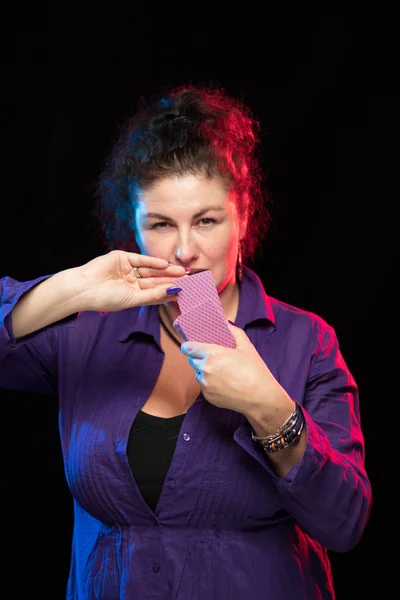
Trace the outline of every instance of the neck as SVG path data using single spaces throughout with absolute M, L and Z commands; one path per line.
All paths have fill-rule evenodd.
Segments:
M 235 321 L 238 309 L 239 301 L 239 286 L 237 282 L 234 283 L 225 287 L 219 294 L 220 301 L 226 318 L 232 321 Z
M 159 305 L 159 318 L 162 326 L 165 332 L 176 345 L 180 346 L 184 341 L 179 335 L 174 328 L 171 320 L 167 313 L 164 305 Z

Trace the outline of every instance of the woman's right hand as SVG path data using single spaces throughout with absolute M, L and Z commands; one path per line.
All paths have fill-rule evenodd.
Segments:
M 167 260 L 135 253 L 118 250 L 113 250 L 106 254 L 95 258 L 77 269 L 81 277 L 84 293 L 89 310 L 111 312 L 144 305 L 155 305 L 176 299 L 176 294 L 168 295 L 167 289 L 175 286 L 175 280 L 188 274 L 184 267 L 170 264 Z M 139 277 L 135 273 L 134 266 L 138 269 Z

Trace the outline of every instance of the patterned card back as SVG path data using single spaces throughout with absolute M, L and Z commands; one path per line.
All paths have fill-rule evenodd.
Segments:
M 219 296 L 210 271 L 203 271 L 193 275 L 189 275 L 179 279 L 174 283 L 182 289 L 177 296 L 177 300 L 181 314 L 172 324 L 184 340 L 216 344 L 232 348 L 236 346 L 235 340 L 226 322 Z

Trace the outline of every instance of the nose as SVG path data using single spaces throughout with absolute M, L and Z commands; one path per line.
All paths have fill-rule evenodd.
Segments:
M 193 237 L 190 232 L 186 232 L 179 235 L 179 236 L 175 253 L 176 258 L 183 266 L 187 266 L 193 263 L 198 257 L 198 248 Z

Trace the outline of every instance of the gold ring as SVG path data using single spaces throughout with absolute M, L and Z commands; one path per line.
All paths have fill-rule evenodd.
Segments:
M 140 278 L 142 277 L 140 273 L 139 272 L 137 267 L 133 267 L 133 270 L 135 274 L 136 278 Z

